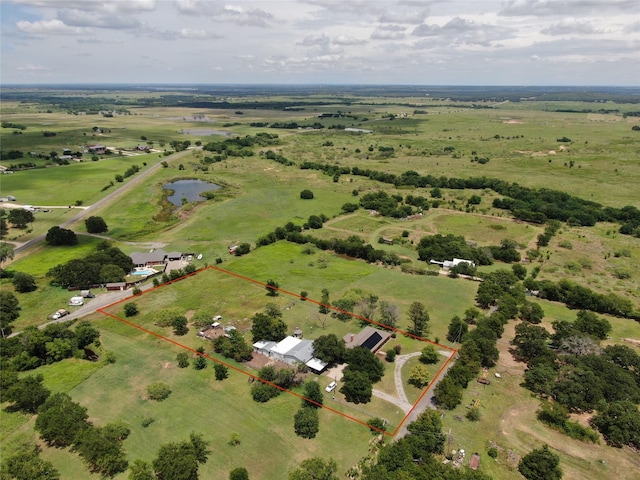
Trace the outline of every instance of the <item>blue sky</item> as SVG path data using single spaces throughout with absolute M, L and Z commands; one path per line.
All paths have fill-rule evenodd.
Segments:
M 223 2 L 212 0 L 0 0 L 1 28 L 0 82 L 4 83 L 279 83 L 473 85 L 640 85 L 640 0 L 300 0 L 296 1 L 242 0 Z

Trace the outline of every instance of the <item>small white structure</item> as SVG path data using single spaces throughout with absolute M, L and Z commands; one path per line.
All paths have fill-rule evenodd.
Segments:
M 437 261 L 432 259 L 430 262 L 432 264 L 436 264 L 440 265 L 445 269 L 450 269 L 462 263 L 466 263 L 470 265 L 468 266 L 474 267 L 476 266 L 474 262 L 465 259 L 453 258 L 453 260 L 449 261 L 450 260 L 446 260 L 443 262 Z

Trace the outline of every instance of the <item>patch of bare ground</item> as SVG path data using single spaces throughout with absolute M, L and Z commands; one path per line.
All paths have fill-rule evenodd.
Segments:
M 639 339 L 627 338 L 622 338 L 623 341 L 631 344 L 637 347 L 640 347 L 640 341 Z
M 189 321 L 190 321 L 196 312 L 196 310 L 190 310 L 185 313 L 185 318 Z
M 503 336 L 497 341 L 497 346 L 499 353 L 499 358 L 496 367 L 496 371 L 501 372 L 506 372 L 512 375 L 523 375 L 526 368 L 526 363 L 517 361 L 510 352 L 511 346 L 510 342 L 512 341 L 515 336 L 515 327 L 518 322 L 512 321 L 505 325 Z

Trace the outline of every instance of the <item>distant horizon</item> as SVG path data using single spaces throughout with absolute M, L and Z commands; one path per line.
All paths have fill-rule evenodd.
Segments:
M 640 84 L 640 3 L 636 0 L 377 0 L 373 1 L 313 0 L 171 0 L 101 1 L 67 0 L 1 0 L 0 5 L 0 34 L 3 83 L 11 85 L 126 84 L 216 84 L 260 85 L 459 85 L 536 86 L 631 86 Z
M 596 88 L 619 89 L 640 89 L 640 84 L 618 85 L 596 84 L 438 84 L 404 83 L 330 83 L 326 82 L 312 83 L 287 83 L 265 82 L 261 83 L 239 82 L 122 82 L 71 82 L 49 83 L 45 82 L 39 83 L 4 83 L 0 81 L 0 87 L 60 87 L 67 86 L 74 87 L 87 86 L 146 86 L 169 87 L 184 87 L 221 86 L 266 87 L 270 86 L 279 87 L 406 87 L 435 88 L 554 88 Z

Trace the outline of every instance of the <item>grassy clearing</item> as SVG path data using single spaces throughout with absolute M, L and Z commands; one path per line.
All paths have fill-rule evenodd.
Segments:
M 152 460 L 161 442 L 182 440 L 193 430 L 202 433 L 211 443 L 213 454 L 201 470 L 202 478 L 224 478 L 233 467 L 242 466 L 248 469 L 252 478 L 278 478 L 308 456 L 317 455 L 335 458 L 343 472 L 364 454 L 370 434 L 367 429 L 338 417 L 330 412 L 321 412 L 321 430 L 316 440 L 303 441 L 293 433 L 292 412 L 298 408 L 301 400 L 290 395 L 282 395 L 265 405 L 257 404 L 250 398 L 246 376 L 233 372 L 225 382 L 215 382 L 212 367 L 199 372 L 191 368 L 179 369 L 174 362 L 178 350 L 165 342 L 158 343 L 156 348 L 148 348 L 146 342 L 106 330 L 103 334 L 104 345 L 116 354 L 117 362 L 102 369 L 72 391 L 72 396 L 83 405 L 88 405 L 91 418 L 98 424 L 124 419 L 131 427 L 132 433 L 125 443 L 130 458 Z M 145 399 L 145 386 L 155 381 L 161 381 L 170 385 L 173 391 L 169 398 L 162 402 L 151 402 Z M 347 438 L 352 448 L 337 452 L 332 446 Z M 240 436 L 241 444 L 235 448 L 226 443 L 233 432 Z M 153 417 L 155 421 L 146 428 L 141 425 L 143 419 Z M 270 452 L 270 456 L 254 455 L 266 449 Z M 300 448 L 301 441 L 306 448 Z

